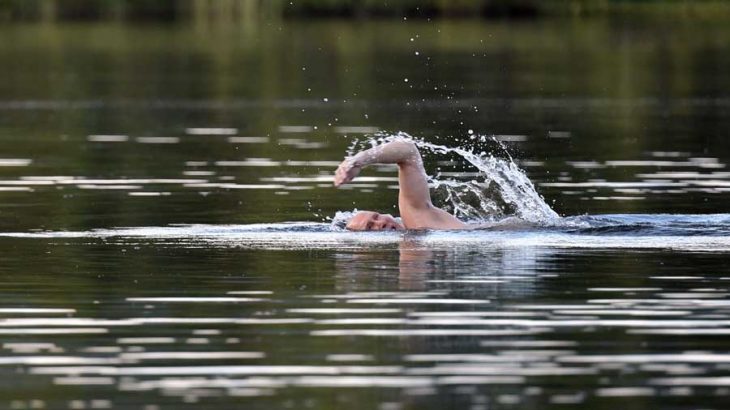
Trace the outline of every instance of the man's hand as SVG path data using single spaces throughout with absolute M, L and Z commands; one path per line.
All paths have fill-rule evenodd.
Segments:
M 362 166 L 356 161 L 354 157 L 347 158 L 341 163 L 336 171 L 334 181 L 334 185 L 338 187 L 351 181 L 361 172 Z
M 431 201 L 427 177 L 417 145 L 411 140 L 399 138 L 361 152 L 352 157 L 346 158 L 339 166 L 335 174 L 334 185 L 338 187 L 351 181 L 357 176 L 364 167 L 374 164 L 397 164 L 399 171 L 399 209 L 405 227 L 409 229 L 463 229 L 466 225 L 450 214 L 434 206 Z

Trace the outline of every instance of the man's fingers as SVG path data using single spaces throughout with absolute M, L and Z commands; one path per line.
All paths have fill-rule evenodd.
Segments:
M 343 174 L 341 173 L 335 177 L 335 186 L 338 187 L 350 181 L 351 179 L 347 174 Z
M 343 177 L 339 176 L 338 176 L 335 178 L 334 185 L 337 187 L 341 186 L 345 181 Z
M 343 162 L 338 168 L 335 173 L 334 184 L 337 188 L 341 185 L 346 182 L 346 172 L 343 168 L 347 165 Z
M 359 168 L 354 165 L 352 161 L 347 159 L 342 162 L 335 172 L 334 185 L 338 187 L 351 181 L 359 172 Z

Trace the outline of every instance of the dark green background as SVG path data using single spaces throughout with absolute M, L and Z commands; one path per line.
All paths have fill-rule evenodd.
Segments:
M 410 133 L 430 141 L 491 151 L 495 144 L 472 144 L 468 133 L 523 136 L 507 147 L 558 213 L 727 213 L 730 106 L 730 27 L 721 16 L 699 20 L 677 15 L 606 16 L 600 18 L 516 20 L 252 20 L 243 25 L 227 19 L 194 18 L 163 22 L 133 20 L 10 22 L 0 25 L 0 160 L 29 159 L 29 166 L 0 166 L 0 188 L 27 187 L 33 191 L 0 191 L 0 231 L 67 230 L 196 223 L 225 224 L 317 220 L 354 207 L 393 210 L 396 192 L 388 181 L 341 191 L 328 186 L 334 165 L 224 166 L 215 162 L 262 158 L 278 161 L 340 161 L 356 134 L 342 135 L 337 126 L 364 126 Z M 651 380 L 683 374 L 712 379 L 727 376 L 726 362 L 673 361 L 563 364 L 552 357 L 572 355 L 727 353 L 728 335 L 692 334 L 699 325 L 688 325 L 686 333 L 672 336 L 636 334 L 630 321 L 610 326 L 553 326 L 551 320 L 661 319 L 727 321 L 727 253 L 647 249 L 500 248 L 499 242 L 467 247 L 409 237 L 377 246 L 358 240 L 322 249 L 256 249 L 234 240 L 198 241 L 194 238 L 23 238 L 16 235 L 0 239 L 0 308 L 75 308 L 71 314 L 13 313 L 1 309 L 0 408 L 30 408 L 37 399 L 48 409 L 108 404 L 115 408 L 282 408 L 432 408 L 565 408 L 559 398 L 578 397 L 576 406 L 605 409 L 722 408 L 727 392 L 722 386 L 658 387 Z M 158 381 L 162 376 L 113 377 L 110 385 L 66 385 L 53 376 L 34 373 L 52 364 L 22 362 L 26 356 L 70 356 L 85 359 L 115 359 L 119 353 L 93 353 L 86 348 L 117 347 L 120 351 L 262 351 L 267 357 L 259 360 L 157 360 L 109 365 L 115 369 L 133 366 L 298 365 L 402 365 L 402 374 L 436 364 L 408 362 L 406 355 L 476 353 L 532 358 L 530 350 L 549 350 L 547 358 L 518 361 L 526 366 L 585 367 L 594 374 L 530 376 L 515 384 L 465 383 L 423 390 L 377 387 L 274 388 L 270 395 L 248 397 L 224 388 L 192 392 L 124 389 L 131 382 Z M 326 295 L 351 296 L 353 292 L 393 292 L 405 298 L 436 291 L 427 298 L 490 299 L 490 305 L 400 305 L 399 313 L 367 317 L 404 319 L 431 310 L 485 314 L 488 319 L 521 312 L 546 321 L 543 334 L 492 337 L 424 336 L 385 337 L 315 336 L 311 332 L 352 328 L 408 330 L 421 325 L 291 324 L 196 324 L 193 319 L 215 318 L 248 319 L 324 318 L 289 312 L 297 308 L 354 307 L 341 299 L 330 304 Z M 234 189 L 150 183 L 127 189 L 85 189 L 81 184 L 30 185 L 28 176 L 102 179 L 194 178 L 216 183 L 284 185 L 276 189 Z M 133 303 L 131 297 L 225 297 L 229 291 L 266 290 L 274 292 L 261 303 Z M 85 318 L 108 334 L 28 335 L 25 329 L 83 328 L 46 319 Z M 188 135 L 190 127 L 232 127 L 237 137 L 267 137 L 268 144 L 237 144 L 220 135 Z M 663 179 L 683 186 L 640 187 L 631 192 L 599 184 L 653 182 L 658 172 L 673 172 Z M 179 323 L 112 326 L 102 321 L 154 317 L 180 319 Z M 11 343 L 53 343 L 61 352 L 20 353 Z M 650 387 L 651 393 L 605 397 L 601 388 Z M 462 165 L 444 165 L 437 156 L 426 157 L 428 172 L 470 170 Z M 121 344 L 123 337 L 173 337 L 172 344 Z M 372 361 L 345 363 L 327 361 L 328 354 L 370 354 Z M 568 341 L 568 347 L 519 347 L 512 342 Z M 429 328 L 507 330 L 515 326 L 465 326 L 447 323 Z M 108 143 L 88 141 L 96 134 L 127 135 L 128 142 Z M 605 308 L 609 313 L 559 313 L 577 306 Z M 177 144 L 146 144 L 137 138 L 178 137 Z M 310 132 L 291 133 L 281 126 L 318 127 Z M 129 192 L 169 192 L 169 196 L 129 196 Z M 365 175 L 393 177 L 393 171 L 373 169 Z M 324 319 L 355 319 L 359 315 L 335 314 Z M 245 378 L 212 374 L 209 378 L 226 381 Z M 576 168 L 575 162 L 597 162 L 595 168 Z M 610 161 L 663 161 L 630 165 Z M 188 343 L 188 339 L 203 337 L 208 344 Z M 40 320 L 18 326 L 17 318 Z M 190 176 L 189 171 L 209 171 L 205 176 Z M 644 310 L 637 317 L 621 309 Z M 524 305 L 553 306 L 545 311 Z M 485 283 L 457 282 L 466 277 Z

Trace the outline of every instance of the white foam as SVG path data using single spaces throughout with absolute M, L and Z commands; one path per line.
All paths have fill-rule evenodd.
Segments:
M 542 224 L 551 224 L 556 222 L 559 218 L 558 214 L 553 211 L 536 191 L 532 182 L 511 158 L 505 159 L 498 158 L 490 154 L 473 152 L 459 147 L 453 148 L 421 141 L 414 140 L 419 147 L 440 154 L 456 153 L 477 169 L 487 182 L 482 184 L 474 180 L 465 182 L 461 181 L 432 179 L 433 188 L 443 187 L 446 191 L 446 203 L 456 216 L 468 219 L 492 220 L 496 217 L 503 217 L 513 215 L 518 217 L 524 221 Z M 492 183 L 498 188 L 499 199 L 514 209 L 508 212 L 501 203 L 488 195 Z M 403 138 L 412 140 L 410 136 L 404 133 L 388 137 L 384 141 Z M 475 198 L 479 206 L 471 205 L 465 200 L 470 197 Z

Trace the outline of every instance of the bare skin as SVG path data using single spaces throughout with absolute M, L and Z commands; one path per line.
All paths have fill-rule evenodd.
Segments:
M 351 181 L 357 176 L 364 167 L 374 164 L 397 164 L 399 171 L 399 208 L 402 224 L 390 215 L 369 211 L 360 211 L 347 223 L 347 229 L 354 230 L 393 230 L 412 229 L 417 230 L 432 229 L 436 230 L 451 229 L 468 229 L 468 225 L 462 222 L 452 215 L 445 211 L 436 207 L 432 204 L 426 175 L 421 156 L 415 144 L 411 140 L 399 139 L 369 149 L 347 158 L 341 163 L 335 174 L 334 185 L 338 187 Z
M 390 214 L 382 214 L 371 211 L 360 211 L 350 219 L 347 225 L 347 229 L 356 231 L 379 230 L 403 230 L 407 228 Z

